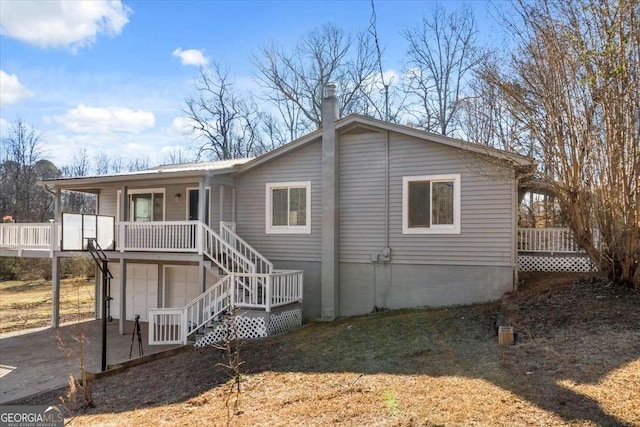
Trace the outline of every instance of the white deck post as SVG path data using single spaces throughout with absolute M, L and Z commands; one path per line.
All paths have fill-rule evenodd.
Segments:
M 122 186 L 120 193 L 120 200 L 119 207 L 118 218 L 120 222 L 124 222 L 128 220 L 128 186 Z M 125 246 L 125 228 L 121 224 L 118 228 L 118 240 L 117 244 L 120 250 L 120 252 L 124 252 Z
M 266 307 L 265 309 L 267 313 L 271 312 L 272 288 L 273 290 L 273 276 L 274 275 L 270 274 L 267 276 L 266 287 Z

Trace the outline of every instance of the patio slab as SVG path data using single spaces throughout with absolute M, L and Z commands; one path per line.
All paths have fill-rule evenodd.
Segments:
M 101 352 L 102 320 L 93 320 L 62 326 L 58 329 L 43 329 L 23 334 L 0 338 L 0 404 L 4 403 L 63 386 L 68 384 L 72 369 L 79 378 L 80 373 L 79 360 L 80 344 L 74 337 L 83 332 L 86 337 L 85 359 L 86 371 L 96 373 L 101 371 Z M 120 336 L 118 329 L 118 321 L 107 323 L 107 365 L 114 365 L 130 360 L 129 355 L 132 344 L 133 322 L 128 321 L 125 330 L 129 333 Z M 182 346 L 178 345 L 148 345 L 147 323 L 140 322 L 144 355 L 158 353 Z M 137 336 L 133 336 L 132 358 L 140 357 Z

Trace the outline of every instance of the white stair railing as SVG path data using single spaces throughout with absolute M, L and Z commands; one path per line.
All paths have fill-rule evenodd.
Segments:
M 228 274 L 235 273 L 256 274 L 256 265 L 220 237 L 215 231 L 205 224 L 201 223 L 202 231 L 202 252 Z M 255 277 L 245 278 L 247 277 L 234 276 L 234 285 L 238 293 L 250 294 L 260 286 L 254 282 L 261 280 Z
M 200 223 L 203 231 L 202 238 L 202 253 L 213 261 L 228 274 L 233 272 L 248 273 L 256 273 L 256 265 L 250 259 L 246 257 L 225 240 L 206 224 Z
M 190 335 L 212 320 L 218 317 L 229 309 L 234 297 L 234 290 L 231 284 L 235 278 L 230 275 L 223 278 L 202 294 L 182 308 L 149 309 L 149 345 L 164 344 L 186 344 Z
M 265 257 L 256 250 L 243 239 L 235 233 L 234 223 L 220 221 L 220 235 L 222 239 L 228 243 L 238 251 L 245 257 L 255 264 L 257 273 L 273 273 L 273 264 Z

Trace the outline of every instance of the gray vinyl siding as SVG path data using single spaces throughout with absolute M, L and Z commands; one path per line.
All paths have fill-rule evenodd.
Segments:
M 321 211 L 322 207 L 321 166 L 321 143 L 317 141 L 308 145 L 283 157 L 265 164 L 237 177 L 237 231 L 240 236 L 270 260 L 320 261 L 321 243 Z M 265 229 L 266 183 L 292 182 L 290 181 L 311 181 L 311 234 L 266 234 Z
M 426 143 L 417 139 L 397 134 L 391 134 L 390 155 L 390 244 L 393 262 L 408 264 L 441 264 L 512 266 L 513 208 L 515 197 L 513 190 L 513 171 L 507 167 L 488 162 L 479 155 L 437 144 Z M 402 176 L 441 174 L 461 174 L 461 234 L 421 235 L 402 235 Z
M 186 186 L 183 184 L 165 185 L 165 208 L 164 221 L 184 221 L 187 219 L 186 214 L 186 205 L 188 201 L 186 190 Z M 179 194 L 182 196 L 176 201 L 175 194 Z
M 198 188 L 198 182 L 191 183 L 169 184 L 161 186 L 156 183 L 128 185 L 129 190 L 156 188 L 165 188 L 165 221 L 183 221 L 187 220 L 188 188 Z M 99 209 L 98 213 L 101 215 L 117 216 L 117 193 L 120 187 L 106 187 L 101 190 L 99 198 Z M 211 183 L 210 206 L 211 226 L 217 231 L 220 218 L 219 200 L 220 186 L 218 183 Z M 227 186 L 224 193 L 224 220 L 228 221 L 232 221 L 232 188 Z M 176 194 L 180 194 L 180 197 L 176 199 Z
M 431 264 L 512 266 L 514 205 L 512 169 L 487 162 L 480 155 L 398 134 L 391 133 L 389 151 L 389 245 L 392 251 L 392 263 L 426 265 Z M 385 132 L 341 135 L 340 143 L 340 262 L 371 263 L 371 254 L 378 253 L 385 247 Z M 402 180 L 404 176 L 431 175 L 437 174 L 461 174 L 461 234 L 428 234 L 406 235 L 402 233 Z
M 385 245 L 385 137 L 384 133 L 373 132 L 340 136 L 339 146 L 340 150 L 339 168 L 340 180 L 339 194 L 340 204 L 340 231 L 339 242 L 340 262 L 370 262 L 371 253 L 380 251 Z
M 98 200 L 98 214 L 117 217 L 117 203 L 116 188 L 106 188 L 101 190 Z

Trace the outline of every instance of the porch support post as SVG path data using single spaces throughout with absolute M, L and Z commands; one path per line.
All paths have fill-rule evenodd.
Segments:
M 232 210 L 231 217 L 232 215 L 231 221 L 236 222 L 236 189 L 234 186 L 232 189 L 231 199 L 232 198 L 231 204 Z
M 54 200 L 54 216 L 52 233 L 51 252 L 51 256 L 54 257 L 54 252 L 60 250 L 60 240 L 62 236 L 59 235 L 59 227 L 61 223 L 62 214 L 61 211 L 61 190 L 58 188 L 56 188 Z
M 224 201 L 225 185 L 221 184 L 220 184 L 219 203 L 219 214 L 220 222 L 224 221 Z
M 206 269 L 204 266 L 203 261 L 200 261 L 198 266 L 199 272 L 199 280 L 201 284 L 201 293 L 204 293 L 206 290 Z
M 329 83 L 325 90 L 325 95 L 322 101 L 322 200 L 321 221 L 322 225 L 321 232 L 321 319 L 330 321 L 335 319 L 339 314 L 339 280 L 338 245 L 338 213 L 339 209 L 338 200 L 339 183 L 338 178 L 338 159 L 337 138 L 335 124 L 337 117 L 337 100 L 335 96 L 335 85 Z
M 122 258 L 120 261 L 120 302 L 119 325 L 119 331 L 120 335 L 124 335 L 126 333 L 125 329 L 126 319 L 126 285 L 127 279 L 126 270 L 126 259 Z
M 121 222 L 127 221 L 128 217 L 128 186 L 121 186 L 119 206 L 118 219 Z M 125 228 L 121 224 L 118 228 L 117 246 L 120 250 L 120 252 L 124 252 L 125 244 Z
M 206 178 L 200 179 L 198 190 L 198 217 L 200 222 L 206 223 L 208 222 L 205 217 L 206 215 L 206 181 L 205 183 Z
M 59 313 L 60 309 L 60 258 L 54 254 L 52 261 L 52 328 L 56 329 L 59 327 L 60 321 Z

